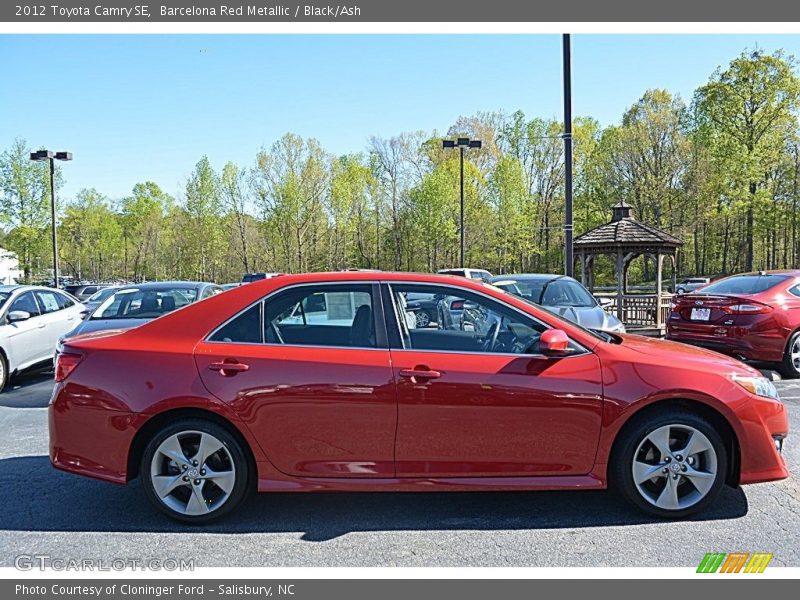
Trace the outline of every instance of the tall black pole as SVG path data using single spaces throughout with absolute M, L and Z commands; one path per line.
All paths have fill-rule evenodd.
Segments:
M 464 218 L 464 147 L 460 145 L 460 228 L 460 267 L 465 268 L 465 241 Z
M 570 34 L 563 34 L 563 76 L 564 98 L 564 141 L 565 163 L 565 220 L 564 224 L 565 244 L 565 275 L 572 277 L 574 273 L 573 242 L 573 199 L 572 194 L 573 190 L 572 173 L 572 123 L 571 80 L 571 47 Z
M 56 213 L 54 177 L 54 159 L 49 157 L 50 180 L 51 202 L 51 214 L 52 236 L 53 262 L 54 283 L 57 289 L 59 286 L 59 270 L 56 225 Z

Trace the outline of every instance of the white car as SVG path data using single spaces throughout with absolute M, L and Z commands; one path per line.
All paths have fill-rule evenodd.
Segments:
M 0 392 L 5 386 L 12 374 L 52 359 L 58 339 L 76 326 L 81 320 L 81 314 L 85 307 L 74 298 L 59 290 L 45 287 L 18 285 L 2 285 L 0 289 Z
M 488 271 L 484 269 L 466 268 L 451 268 L 449 269 L 441 269 L 437 272 L 440 274 L 446 274 L 464 277 L 471 279 L 480 280 L 486 283 L 489 283 L 493 275 Z

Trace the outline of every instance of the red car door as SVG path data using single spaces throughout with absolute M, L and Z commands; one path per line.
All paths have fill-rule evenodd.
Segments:
M 373 286 L 366 284 L 321 284 L 290 288 L 277 293 L 222 326 L 195 348 L 196 363 L 204 386 L 217 397 L 231 405 L 250 429 L 275 467 L 289 475 L 312 477 L 391 477 L 394 473 L 394 441 L 397 414 L 396 397 L 381 314 L 373 311 Z
M 392 363 L 398 391 L 398 424 L 396 448 L 397 475 L 403 477 L 586 475 L 593 466 L 601 427 L 602 389 L 599 359 L 592 353 L 578 347 L 573 355 L 554 359 L 536 354 L 535 343 L 544 325 L 481 295 L 437 286 L 392 284 L 386 296 L 389 307 L 387 325 L 398 330 L 394 335 L 390 332 Z M 444 295 L 443 303 L 457 295 L 465 299 L 465 308 L 452 329 L 441 329 L 436 322 L 423 329 L 416 329 L 410 316 L 402 314 L 404 293 L 426 293 Z

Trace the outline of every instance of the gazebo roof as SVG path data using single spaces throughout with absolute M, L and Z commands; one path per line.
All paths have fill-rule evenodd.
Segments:
M 684 244 L 682 240 L 666 232 L 636 220 L 630 213 L 631 207 L 623 201 L 613 207 L 613 217 L 612 221 L 594 228 L 577 237 L 574 242 L 575 246 L 595 250 L 603 249 L 648 248 L 656 249 L 663 248 L 673 249 Z

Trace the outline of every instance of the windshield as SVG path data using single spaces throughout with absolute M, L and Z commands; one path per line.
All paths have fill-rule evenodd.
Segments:
M 502 286 L 504 289 L 534 303 L 544 306 L 595 307 L 597 303 L 592 295 L 580 284 L 575 281 L 566 278 L 548 279 L 521 279 L 514 280 L 516 290 Z
M 149 289 L 127 288 L 118 291 L 104 302 L 91 316 L 91 320 L 108 319 L 150 319 L 158 317 L 195 301 L 197 296 L 197 290 L 190 288 L 167 288 Z
M 566 324 L 571 327 L 576 328 L 600 340 L 607 342 L 611 342 L 618 338 L 606 332 L 599 330 L 589 329 L 554 312 L 547 309 L 547 307 L 534 302 L 524 296 L 520 296 L 521 299 L 539 309 L 547 311 L 549 315 L 561 322 Z
M 765 291 L 789 279 L 789 277 L 782 275 L 775 275 L 766 274 L 762 275 L 744 275 L 729 277 L 701 288 L 695 293 L 710 294 L 757 294 Z
M 103 288 L 99 290 L 91 296 L 86 300 L 87 303 L 92 302 L 98 302 L 103 300 L 109 297 L 115 292 L 115 288 L 108 287 L 110 288 Z

